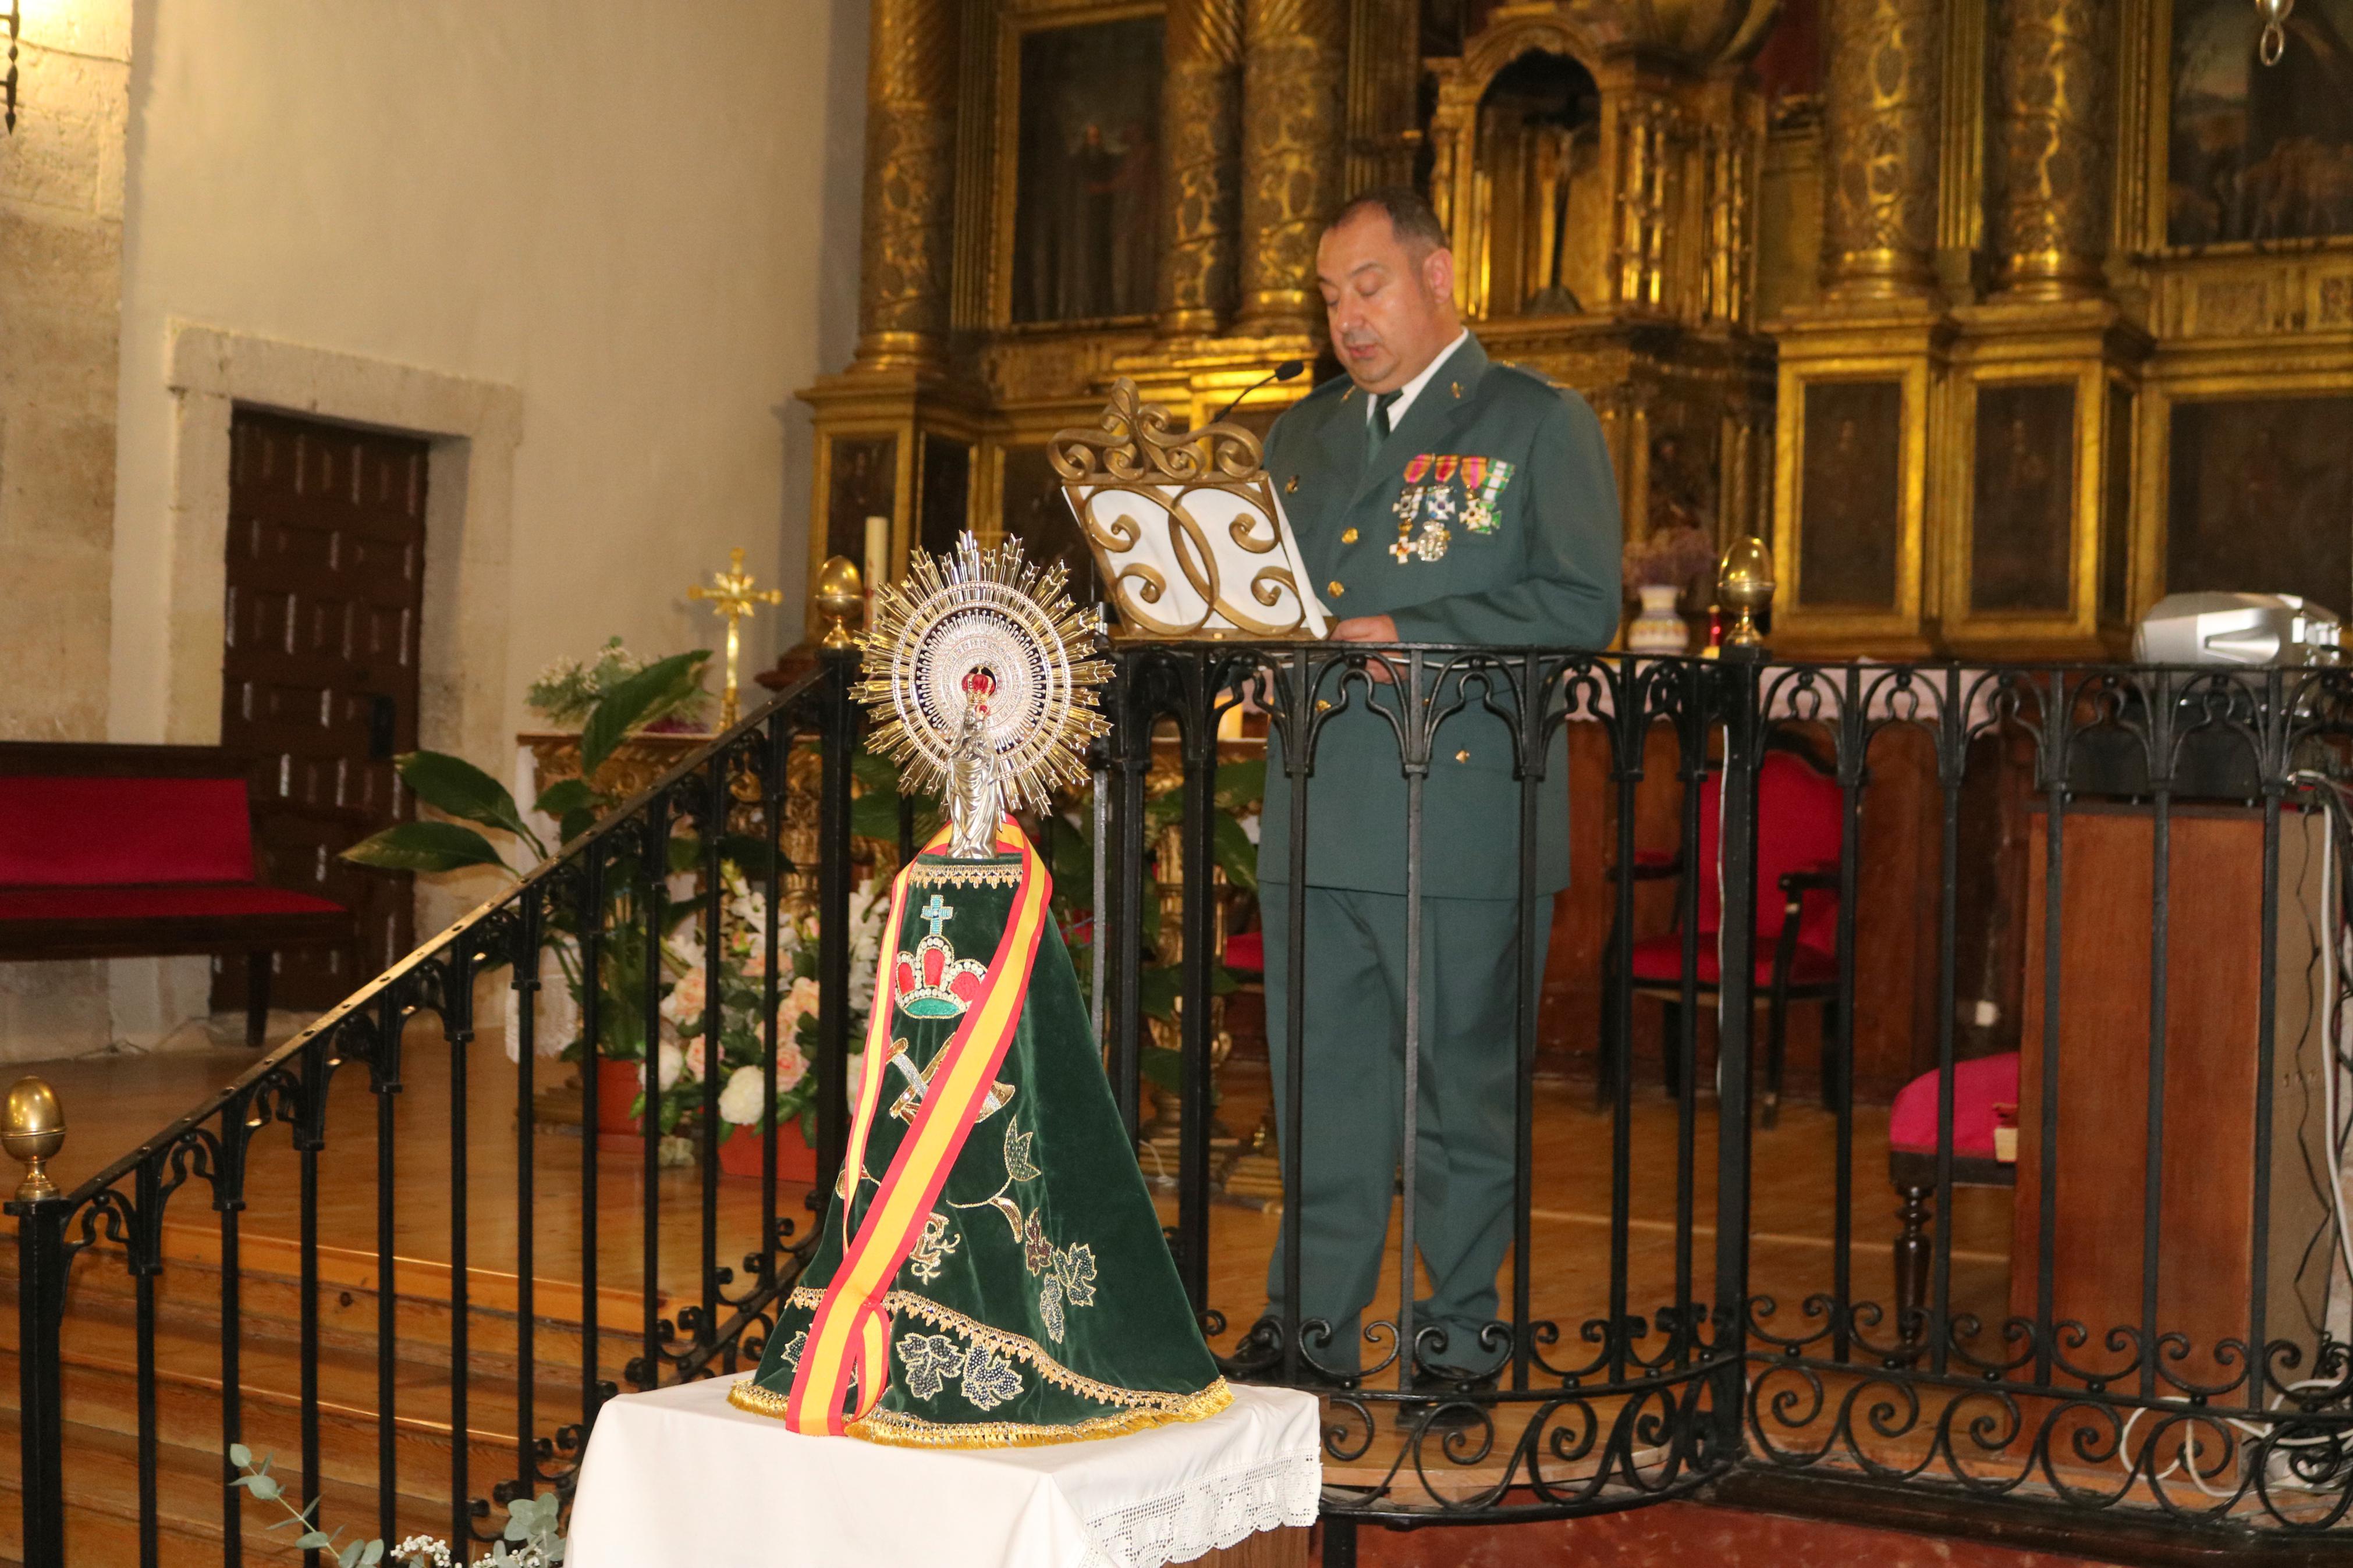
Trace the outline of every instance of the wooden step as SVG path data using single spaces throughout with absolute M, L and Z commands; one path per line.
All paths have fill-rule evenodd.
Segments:
M 160 1329 L 156 1338 L 156 1421 L 159 1442 L 217 1451 L 221 1445 L 221 1389 L 216 1343 Z M 336 1479 L 372 1484 L 378 1471 L 377 1369 L 339 1352 L 321 1357 L 319 1413 L 322 1473 Z M 71 1334 L 61 1359 L 67 1419 L 133 1438 L 137 1432 L 136 1347 L 127 1332 L 120 1337 Z M 445 1496 L 449 1487 L 452 1436 L 447 1372 L 396 1363 L 395 1427 L 398 1470 L 424 1496 Z M 285 1352 L 248 1347 L 240 1360 L 239 1410 L 244 1439 L 256 1447 L 300 1453 L 301 1408 L 299 1358 Z M 478 1377 L 469 1383 L 469 1490 L 485 1496 L 492 1481 L 515 1473 L 518 1406 L 512 1380 Z M 534 1436 L 545 1437 L 579 1419 L 579 1390 L 543 1383 L 535 1389 Z M 17 1358 L 13 1351 L 0 1353 L 0 1409 L 14 1410 L 17 1403 Z
M 239 1317 L 248 1342 L 300 1338 L 301 1296 L 299 1246 L 269 1239 L 245 1243 L 239 1258 Z M 322 1247 L 317 1295 L 321 1344 L 374 1351 L 378 1328 L 375 1253 Z M 444 1264 L 397 1258 L 395 1272 L 394 1329 L 406 1358 L 448 1368 L 455 1314 L 450 1300 L 450 1269 Z M 157 1321 L 216 1326 L 221 1287 L 216 1235 L 198 1231 L 168 1236 L 164 1266 L 155 1281 Z M 520 1359 L 520 1282 L 513 1275 L 493 1270 L 468 1269 L 468 1362 L 478 1373 L 514 1373 Z M 543 1375 L 576 1377 L 581 1360 L 581 1290 L 571 1281 L 534 1281 L 533 1353 Z M 92 1247 L 78 1257 L 69 1280 L 67 1319 L 133 1310 L 136 1287 L 119 1247 Z M 610 1380 L 643 1346 L 643 1300 L 631 1290 L 598 1290 L 599 1374 Z M 0 1290 L 13 1295 L 15 1249 L 0 1247 Z M 13 1346 L 16 1322 L 12 1313 L 0 1322 L 0 1345 Z M 666 1298 L 657 1298 L 665 1317 L 673 1310 Z
M 109 1505 L 78 1510 L 84 1532 L 110 1552 L 127 1540 L 132 1557 L 75 1553 L 75 1563 L 136 1560 L 137 1290 L 119 1250 L 90 1249 L 80 1261 L 62 1335 L 69 1494 L 78 1497 L 93 1485 Z M 210 1232 L 177 1237 L 155 1286 L 156 1422 L 160 1463 L 178 1473 L 208 1474 L 221 1463 L 218 1256 Z M 348 1249 L 321 1250 L 320 1438 L 323 1484 L 372 1500 L 378 1474 L 375 1257 Z M 399 1342 L 394 1369 L 399 1487 L 436 1534 L 446 1530 L 451 1465 L 448 1268 L 404 1259 L 395 1267 L 396 1321 L 425 1331 Z M 282 1469 L 298 1469 L 301 1443 L 300 1282 L 257 1265 L 299 1266 L 299 1249 L 285 1244 L 246 1245 L 241 1253 L 240 1415 L 242 1438 L 259 1451 L 276 1451 Z M 482 1499 L 516 1473 L 516 1280 L 491 1271 L 469 1270 L 468 1494 Z M 538 1317 L 533 1435 L 547 1440 L 580 1418 L 578 1321 Z M 600 1325 L 599 1372 L 609 1380 L 642 1346 L 641 1301 L 618 1291 L 599 1293 L 599 1308 L 633 1325 L 634 1332 Z M 14 1424 L 18 1389 L 12 1248 L 0 1247 L 10 1268 L 0 1268 L 0 1418 Z M 219 1528 L 215 1517 L 175 1521 L 166 1532 L 175 1541 L 208 1542 L 217 1562 Z M 556 1281 L 540 1299 L 576 1314 L 579 1289 Z M 543 1468 L 565 1468 L 575 1456 L 558 1451 L 541 1462 Z
M 140 1510 L 136 1444 L 116 1434 L 69 1424 L 66 1429 L 66 1561 L 76 1568 L 109 1568 L 138 1563 Z M 219 1452 L 168 1446 L 160 1447 L 157 1460 L 157 1518 L 161 1563 L 167 1568 L 215 1568 L 223 1559 L 223 1500 L 229 1496 L 224 1460 Z M 18 1558 L 23 1552 L 17 1418 L 10 1412 L 0 1415 L 0 1558 Z M 240 1498 L 245 1560 L 249 1563 L 301 1563 L 293 1529 L 267 1530 L 285 1515 L 275 1505 Z M 376 1490 L 327 1480 L 320 1519 L 344 1538 L 374 1536 L 377 1523 Z M 450 1522 L 446 1503 L 402 1495 L 396 1509 L 396 1526 L 402 1534 L 446 1535 Z M 272 1469 L 297 1497 L 304 1494 L 298 1468 L 280 1452 Z

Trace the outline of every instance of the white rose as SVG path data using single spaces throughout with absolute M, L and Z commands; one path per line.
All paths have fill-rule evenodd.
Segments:
M 664 1042 L 659 1048 L 659 1078 L 660 1089 L 666 1091 L 675 1085 L 684 1067 L 684 1055 L 677 1046 Z M 641 1062 L 638 1079 L 642 1089 L 645 1077 L 644 1068 Z
M 735 1068 L 723 1089 L 718 1105 L 719 1114 L 723 1121 L 735 1125 L 754 1125 L 763 1120 L 763 1084 L 761 1069 L 754 1065 Z

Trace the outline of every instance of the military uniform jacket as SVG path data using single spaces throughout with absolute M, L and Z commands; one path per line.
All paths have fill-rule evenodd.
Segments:
M 1344 376 L 1322 384 L 1276 422 L 1265 445 L 1265 469 L 1280 493 L 1312 583 L 1335 618 L 1389 614 L 1401 641 L 1601 649 L 1614 637 L 1620 614 L 1621 526 L 1611 468 L 1600 426 L 1583 398 L 1518 368 L 1491 363 L 1476 337 L 1465 337 L 1424 384 L 1387 439 L 1373 448 L 1366 395 Z M 1397 734 L 1357 687 L 1343 694 L 1335 670 L 1318 690 L 1337 710 L 1318 733 L 1309 792 L 1308 884 L 1398 894 L 1407 890 L 1407 794 Z M 1439 729 L 1424 792 L 1421 889 L 1429 896 L 1508 899 L 1517 896 L 1519 795 L 1508 728 L 1480 706 L 1475 683 L 1469 704 Z M 1535 892 L 1554 892 L 1567 884 L 1565 741 L 1556 737 L 1542 788 Z M 1290 789 L 1279 738 L 1271 738 L 1259 874 L 1263 882 L 1288 884 Z M 1374 700 L 1396 710 L 1396 692 L 1377 687 Z

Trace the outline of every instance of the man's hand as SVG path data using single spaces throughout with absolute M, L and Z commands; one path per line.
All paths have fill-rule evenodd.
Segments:
M 1392 643 L 1398 640 L 1394 618 L 1387 614 L 1341 619 L 1334 624 L 1329 636 L 1333 640 L 1347 642 Z
M 1345 618 L 1335 622 L 1330 631 L 1330 639 L 1338 642 L 1368 643 L 1393 643 L 1398 640 L 1397 626 L 1392 616 L 1386 614 Z M 1371 659 L 1366 664 L 1366 672 L 1373 681 L 1385 684 L 1391 683 L 1393 679 L 1388 666 L 1378 659 Z

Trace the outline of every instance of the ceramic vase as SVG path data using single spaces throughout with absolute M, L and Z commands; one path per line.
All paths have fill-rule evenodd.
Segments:
M 1680 656 L 1687 651 L 1690 629 L 1676 607 L 1680 590 L 1675 584 L 1643 584 L 1636 589 L 1642 606 L 1629 626 L 1625 646 L 1630 652 L 1664 656 Z

